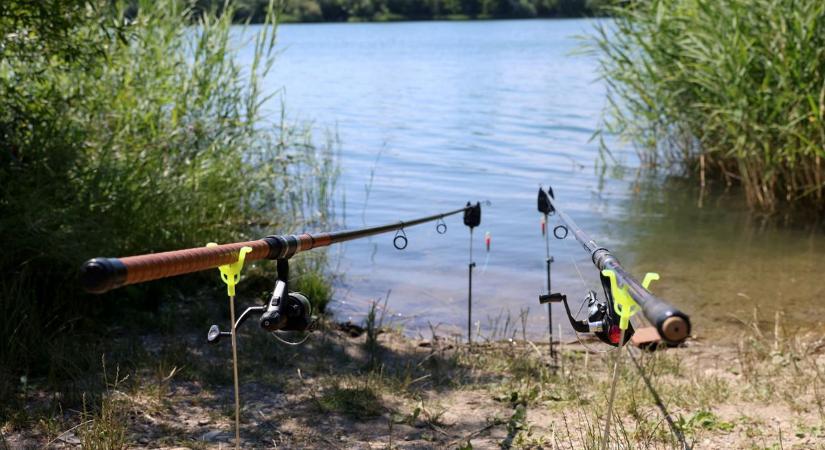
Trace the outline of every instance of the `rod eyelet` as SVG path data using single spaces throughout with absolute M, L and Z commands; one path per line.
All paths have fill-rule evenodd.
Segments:
M 568 235 L 569 231 L 567 227 L 563 225 L 559 225 L 554 228 L 553 233 L 556 239 L 562 240 L 566 238 Z M 562 236 L 560 232 L 563 230 L 563 234 Z
M 408 239 L 402 227 L 396 234 L 393 240 L 394 247 L 398 250 L 404 250 L 408 244 Z
M 444 223 L 443 219 L 439 219 L 438 223 L 436 225 L 436 230 L 438 234 L 445 234 L 447 231 L 447 226 L 445 222 Z

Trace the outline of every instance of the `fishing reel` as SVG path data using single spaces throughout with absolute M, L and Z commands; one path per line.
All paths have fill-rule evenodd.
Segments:
M 286 283 L 281 280 L 278 280 L 266 310 L 261 316 L 260 321 L 260 325 L 263 329 L 271 332 L 280 331 L 303 331 L 307 330 L 312 322 L 311 311 L 311 306 L 307 298 L 303 295 L 297 292 L 291 292 L 285 295 L 286 287 Z
M 621 330 L 619 326 L 619 318 L 615 313 L 612 306 L 612 300 L 609 291 L 605 291 L 606 301 L 598 301 L 596 292 L 589 290 L 583 301 L 587 303 L 588 315 L 587 320 L 578 320 L 572 315 L 565 293 L 556 293 L 540 295 L 539 300 L 541 304 L 554 303 L 563 303 L 572 328 L 578 333 L 589 333 L 594 335 L 603 342 L 612 346 L 618 346 L 621 338 Z M 634 335 L 633 325 L 629 325 L 625 333 L 625 343 Z
M 244 311 L 233 325 L 236 329 L 254 313 L 261 313 L 259 321 L 261 328 L 272 333 L 281 341 L 288 344 L 295 344 L 279 338 L 275 333 L 282 331 L 310 331 L 317 318 L 313 316 L 310 302 L 303 294 L 296 292 L 288 292 L 287 280 L 289 271 L 287 259 L 279 259 L 277 264 L 278 272 L 275 287 L 269 301 L 265 305 L 249 307 Z M 212 325 L 207 334 L 207 342 L 215 344 L 223 337 L 231 336 L 231 331 L 221 331 L 218 325 Z

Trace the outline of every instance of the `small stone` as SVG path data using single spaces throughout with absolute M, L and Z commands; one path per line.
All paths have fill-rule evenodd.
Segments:
M 204 434 L 201 439 L 201 440 L 205 441 L 210 442 L 218 441 L 220 436 L 221 436 L 222 432 L 221 430 L 214 430 Z
M 138 443 L 145 445 L 149 443 L 150 442 L 148 438 L 144 437 L 142 437 L 138 439 Z
M 82 443 L 80 439 L 72 432 L 68 433 L 66 433 L 60 436 L 57 440 L 70 445 L 79 445 Z
M 403 438 L 407 441 L 409 441 L 420 440 L 422 437 L 421 433 L 412 433 L 407 435 Z
M 210 422 L 211 424 L 211 419 L 207 418 L 203 418 L 199 420 L 198 419 L 197 424 L 200 426 L 204 426 L 209 424 Z

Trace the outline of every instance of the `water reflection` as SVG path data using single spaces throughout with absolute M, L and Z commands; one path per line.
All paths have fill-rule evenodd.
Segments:
M 598 62 L 590 55 L 571 56 L 581 42 L 574 37 L 592 31 L 591 20 L 502 21 L 287 25 L 278 30 L 282 53 L 264 86 L 269 93 L 282 92 L 291 119 L 311 119 L 321 128 L 335 129 L 341 140 L 343 219 L 349 227 L 380 224 L 456 208 L 468 201 L 491 199 L 476 235 L 476 262 L 482 267 L 474 284 L 474 315 L 483 327 L 504 312 L 516 319 L 523 308 L 531 308 L 527 324 L 531 337 L 546 339 L 546 316 L 536 300 L 545 287 L 544 247 L 535 200 L 537 186 L 552 184 L 561 206 L 602 245 L 610 248 L 636 275 L 655 270 L 663 275 L 654 290 L 693 314 L 696 331 L 703 335 L 724 334 L 717 325 L 748 317 L 757 306 L 768 321 L 777 307 L 786 310 L 793 326 L 819 326 L 821 287 L 813 268 L 823 254 L 823 232 L 785 228 L 750 218 L 735 195 L 708 196 L 702 209 L 696 206 L 697 190 L 677 180 L 640 179 L 635 151 L 603 135 L 620 165 L 599 166 L 599 143 L 592 140 L 605 105 L 605 87 L 597 73 Z M 392 235 L 351 242 L 332 249 L 336 272 L 341 274 L 332 308 L 343 318 L 360 319 L 370 301 L 390 294 L 389 307 L 403 318 L 409 332 L 428 332 L 431 322 L 463 332 L 466 322 L 468 236 L 460 218 L 449 218 L 447 235 L 439 235 L 432 224 L 407 229 L 410 245 L 403 253 L 392 248 Z M 571 239 L 551 242 L 554 288 L 577 302 L 589 288 L 600 291 L 598 277 L 586 253 Z M 486 230 L 493 234 L 492 248 L 487 263 L 483 240 Z M 561 305 L 553 312 L 556 318 L 564 317 Z M 251 61 L 251 47 L 241 53 Z M 278 102 L 268 105 L 277 112 Z
M 825 234 L 819 226 L 797 227 L 749 213 L 742 203 L 742 197 L 736 192 L 707 194 L 699 207 L 700 193 L 696 185 L 677 178 L 662 180 L 648 176 L 631 184 L 633 195 L 622 201 L 624 213 L 610 217 L 608 229 L 622 237 L 615 249 L 634 273 L 639 274 L 643 271 L 659 271 L 663 278 L 653 286 L 656 293 L 671 300 L 692 315 L 697 335 L 712 338 L 731 338 L 730 324 L 739 325 L 753 321 L 755 312 L 763 324 L 772 326 L 777 312 L 784 312 L 787 329 L 824 330 L 821 303 L 825 290 L 820 269 L 825 252 Z

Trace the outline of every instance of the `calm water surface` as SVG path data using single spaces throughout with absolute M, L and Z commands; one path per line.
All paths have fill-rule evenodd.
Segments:
M 825 291 L 818 268 L 825 253 L 823 233 L 766 225 L 747 216 L 735 195 L 707 198 L 699 209 L 695 188 L 680 182 L 640 174 L 633 149 L 608 140 L 623 170 L 599 168 L 597 142 L 589 142 L 605 105 L 605 86 L 597 77 L 595 59 L 573 54 L 581 42 L 576 36 L 591 32 L 594 22 L 586 20 L 284 25 L 279 29 L 280 55 L 265 88 L 283 97 L 291 120 L 311 120 L 320 128 L 336 129 L 341 141 L 340 219 L 349 227 L 379 224 L 460 207 L 467 201 L 490 200 L 472 243 L 475 249 L 474 319 L 485 333 L 491 318 L 529 308 L 528 331 L 534 338 L 546 333 L 546 317 L 536 300 L 545 287 L 544 250 L 535 198 L 538 186 L 551 184 L 561 205 L 602 245 L 612 249 L 639 278 L 647 271 L 658 271 L 662 277 L 651 289 L 692 315 L 698 336 L 729 336 L 732 328 L 723 325 L 751 319 L 757 307 L 761 319 L 772 321 L 776 310 L 785 310 L 789 325 L 823 330 L 819 302 Z M 339 315 L 359 320 L 370 300 L 389 296 L 389 311 L 412 333 L 438 323 L 440 331 L 460 331 L 465 327 L 469 234 L 460 217 L 452 217 L 447 235 L 437 235 L 434 224 L 408 228 L 409 246 L 404 252 L 393 249 L 391 235 L 349 243 L 332 252 L 342 277 L 333 307 Z M 587 256 L 571 239 L 552 242 L 554 288 L 580 300 L 587 286 L 598 290 L 598 277 Z M 569 335 L 561 306 L 553 314 Z M 492 233 L 492 250 L 484 251 L 484 232 Z

